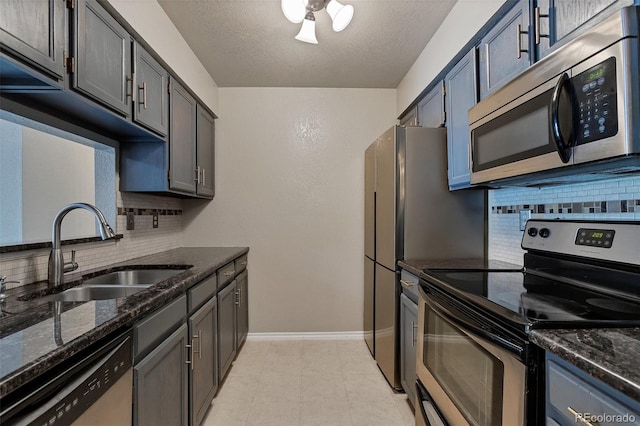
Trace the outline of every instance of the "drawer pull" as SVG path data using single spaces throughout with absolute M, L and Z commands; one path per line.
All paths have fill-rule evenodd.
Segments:
M 228 272 L 224 272 L 223 275 L 225 277 L 229 277 L 234 275 L 235 271 L 226 271 Z
M 595 426 L 599 425 L 599 422 L 594 423 L 596 424 L 590 422 L 583 418 L 582 414 L 579 413 L 569 406 L 570 407 L 567 407 L 568 412 L 573 416 L 574 416 L 574 421 L 578 422 L 578 421 L 582 424 L 586 426 Z
M 415 286 L 415 283 L 410 282 L 402 280 L 400 280 L 401 285 L 406 288 L 409 289 L 410 289 Z
M 185 345 L 185 349 L 187 350 L 187 359 L 185 360 L 185 364 L 190 364 L 191 366 L 192 371 L 194 368 L 193 360 L 194 356 L 193 347 L 194 349 L 193 341 L 190 342 L 193 344 L 189 344 Z
M 244 261 L 240 263 L 241 266 L 246 267 L 248 263 L 247 261 Z

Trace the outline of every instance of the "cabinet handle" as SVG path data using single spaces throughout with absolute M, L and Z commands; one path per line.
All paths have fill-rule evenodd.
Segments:
M 579 413 L 572 408 L 572 407 L 568 406 L 567 409 L 568 410 L 570 414 L 574 416 L 574 421 L 579 422 L 586 426 L 595 426 L 599 425 L 599 422 L 594 423 L 596 424 L 590 422 L 583 418 L 582 414 Z
M 240 263 L 242 265 L 240 266 L 246 267 L 248 263 L 248 261 L 244 261 Z
M 411 321 L 412 327 L 412 346 L 415 347 L 417 340 L 417 324 L 413 321 Z
M 239 290 L 236 290 L 235 294 L 236 298 L 235 303 L 236 305 L 240 305 L 240 299 L 239 301 L 240 294 Z
M 194 353 L 196 353 L 200 356 L 197 357 L 200 359 L 202 358 L 201 335 L 201 330 L 198 330 L 198 334 L 193 336 L 194 341 L 196 338 L 198 341 L 198 348 L 196 351 L 194 348 Z M 193 344 L 193 339 L 192 341 L 192 346 Z
M 528 32 L 526 31 L 522 31 L 522 27 L 519 23 L 516 27 L 516 45 L 517 53 L 516 58 L 519 59 L 521 58 L 523 52 L 528 54 L 528 49 L 522 49 L 522 45 L 521 36 L 523 34 L 528 34 Z
M 142 86 L 140 86 L 138 87 L 138 91 L 142 90 L 142 100 L 138 102 L 138 103 L 144 107 L 144 109 L 147 109 L 147 97 L 146 92 L 147 94 L 146 86 L 146 82 L 143 82 Z
M 541 34 L 540 23 L 540 19 L 543 18 L 549 18 L 549 14 L 541 14 L 540 11 L 540 7 L 536 7 L 534 10 L 535 22 L 535 28 L 534 32 L 535 38 L 535 44 L 539 46 L 541 37 L 545 38 L 549 38 L 549 34 Z
M 197 183 L 195 184 L 200 184 L 200 166 L 197 166 L 194 171 L 195 171 L 195 176 L 194 181 Z
M 225 277 L 229 277 L 234 275 L 235 274 L 235 270 L 231 271 L 228 271 L 223 273 L 224 278 Z
M 409 289 L 411 289 L 411 287 L 415 286 L 415 283 L 407 282 L 409 281 L 400 280 L 401 285 L 406 288 Z
M 134 79 L 133 77 L 126 77 L 127 88 L 126 99 L 131 98 L 132 101 L 134 101 L 133 95 Z
M 193 341 L 191 341 L 192 344 L 188 344 L 184 346 L 187 351 L 187 359 L 185 360 L 185 364 L 190 364 L 193 371 L 194 367 L 193 360 L 194 354 L 193 349 Z
M 202 168 L 202 185 L 205 186 L 206 186 L 206 177 L 205 170 L 207 169 Z

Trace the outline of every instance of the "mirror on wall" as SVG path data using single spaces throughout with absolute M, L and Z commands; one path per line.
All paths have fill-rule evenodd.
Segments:
M 116 224 L 115 149 L 111 147 L 8 113 L 3 113 L 0 119 L 0 247 L 51 241 L 52 222 L 58 211 L 69 203 L 86 202 L 95 205 L 103 212 L 109 224 L 115 229 Z M 75 210 L 66 215 L 62 225 L 62 240 L 99 236 L 94 216 L 83 210 Z

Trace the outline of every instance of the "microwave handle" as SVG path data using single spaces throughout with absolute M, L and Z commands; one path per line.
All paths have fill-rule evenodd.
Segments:
M 570 97 L 573 101 L 573 87 L 571 83 L 570 78 L 567 73 L 563 73 L 555 86 L 551 100 L 551 103 L 549 111 L 549 119 L 551 126 L 551 133 L 558 153 L 563 163 L 568 163 L 571 157 L 571 152 L 572 148 L 575 143 L 575 132 L 572 131 L 567 141 L 565 141 L 560 130 L 560 124 L 559 107 L 561 94 L 565 86 L 568 88 Z M 573 117 L 570 118 L 573 122 Z

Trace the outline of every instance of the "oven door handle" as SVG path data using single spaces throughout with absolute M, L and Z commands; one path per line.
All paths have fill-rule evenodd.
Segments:
M 457 315 L 452 312 L 435 301 L 430 297 L 426 296 L 425 299 L 426 304 L 437 314 L 463 330 L 476 336 L 486 341 L 491 342 L 516 354 L 522 359 L 524 348 L 505 339 L 485 329 L 478 323 L 461 312 L 457 310 Z M 426 288 L 424 293 L 430 293 Z

